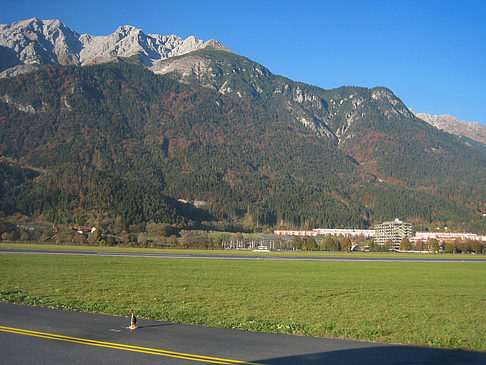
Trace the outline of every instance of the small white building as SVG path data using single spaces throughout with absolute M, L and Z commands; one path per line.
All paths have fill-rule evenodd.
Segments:
M 476 234 L 463 232 L 462 233 L 442 232 L 416 232 L 416 233 L 412 240 L 417 241 L 421 240 L 426 241 L 430 239 L 436 239 L 440 241 L 453 241 L 457 239 L 460 240 L 473 240 L 486 241 L 486 236 L 480 236 Z
M 318 228 L 311 231 L 299 230 L 275 230 L 274 233 L 275 235 L 288 236 L 310 236 L 312 237 L 328 235 L 349 237 L 348 238 L 363 236 L 369 238 L 374 237 L 375 233 L 375 230 L 353 229 L 326 229 Z

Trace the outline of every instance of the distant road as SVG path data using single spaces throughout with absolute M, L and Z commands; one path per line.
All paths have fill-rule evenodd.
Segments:
M 37 307 L 0 303 L 0 364 L 68 364 L 72 365 L 83 364 L 255 364 L 293 365 L 328 364 L 338 365 L 423 364 L 435 365 L 486 364 L 486 353 L 413 347 L 364 342 L 326 339 L 298 336 L 256 333 L 234 330 L 177 324 L 139 319 L 139 329 L 128 330 L 129 318 L 86 313 L 63 311 Z
M 33 254 L 81 255 L 94 256 L 142 257 L 161 258 L 186 258 L 209 259 L 229 259 L 252 260 L 273 260 L 296 261 L 338 261 L 389 262 L 443 262 L 456 263 L 460 262 L 477 263 L 486 263 L 486 258 L 462 259 L 444 259 L 436 256 L 429 258 L 400 257 L 398 253 L 396 257 L 375 258 L 377 257 L 333 257 L 287 256 L 262 255 L 258 254 L 249 256 L 245 255 L 191 254 L 165 253 L 162 251 L 159 253 L 135 252 L 114 252 L 94 251 L 40 250 L 27 250 L 5 249 L 0 249 L 0 253 Z

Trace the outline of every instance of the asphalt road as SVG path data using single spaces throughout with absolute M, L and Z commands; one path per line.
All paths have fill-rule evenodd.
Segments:
M 0 303 L 0 364 L 194 364 L 247 364 L 251 363 L 280 365 L 285 364 L 374 364 L 439 364 L 443 365 L 472 364 L 486 364 L 486 353 L 447 350 L 317 338 L 259 333 L 177 324 L 139 319 L 139 329 L 128 330 L 129 318 L 86 313 L 63 311 L 37 307 Z
M 166 253 L 162 251 L 159 253 L 135 252 L 119 252 L 97 251 L 88 251 L 38 250 L 30 249 L 32 250 L 0 249 L 0 253 L 33 254 L 81 255 L 92 256 L 109 256 L 132 257 L 172 258 L 193 258 L 216 259 L 264 260 L 304 261 L 357 261 L 380 262 L 445 262 L 456 263 L 460 262 L 477 263 L 486 263 L 486 258 L 450 259 L 444 259 L 439 256 L 428 258 L 423 257 L 418 258 L 408 257 L 401 257 L 397 253 L 396 257 L 386 257 L 382 258 L 376 257 L 367 257 L 359 256 L 353 257 L 349 256 L 343 257 L 325 257 L 293 256 L 256 255 L 232 255 L 190 254 Z

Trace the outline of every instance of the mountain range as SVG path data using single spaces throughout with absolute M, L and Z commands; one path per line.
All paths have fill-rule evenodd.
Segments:
M 203 62 L 197 63 L 177 60 L 173 62 L 165 63 L 160 61 L 208 47 L 217 50 L 231 51 L 214 39 L 205 42 L 193 36 L 183 39 L 175 35 L 163 36 L 156 34 L 147 35 L 141 30 L 129 25 L 119 27 L 115 32 L 107 36 L 95 36 L 87 34 L 80 35 L 56 19 L 48 20 L 41 20 L 36 17 L 11 24 L 0 24 L 0 77 L 6 77 L 32 71 L 41 65 L 46 64 L 75 65 L 79 66 L 114 61 L 124 58 L 135 57 L 139 63 L 149 67 L 154 73 L 165 74 L 174 70 L 186 77 L 191 73 L 200 74 L 208 66 Z M 486 144 L 486 126 L 475 122 L 466 122 L 449 115 L 432 115 L 409 110 L 417 117 L 447 132 L 468 138 Z
M 132 26 L 121 27 L 109 36 L 79 35 L 56 20 L 31 19 L 0 27 L 0 123 L 2 130 L 0 137 L 0 169 L 4 182 L 1 191 L 0 209 L 7 214 L 18 212 L 29 215 L 43 214 L 57 222 L 89 222 L 104 215 L 104 220 L 121 221 L 125 227 L 150 221 L 186 225 L 199 221 L 215 226 L 238 223 L 253 230 L 262 225 L 272 227 L 366 227 L 380 221 L 397 217 L 413 221 L 420 228 L 444 223 L 451 227 L 484 231 L 486 226 L 482 217 L 486 201 L 486 156 L 483 143 L 471 134 L 461 137 L 437 128 L 423 115 L 412 112 L 391 90 L 384 88 L 343 87 L 327 90 L 288 79 L 249 59 L 231 52 L 216 40 L 204 42 L 194 37 L 147 35 Z
M 10 25 L 0 25 L 0 37 L 1 57 L 0 71 L 3 72 L 2 76 L 14 75 L 20 72 L 28 72 L 44 64 L 76 65 L 81 66 L 112 61 L 120 57 L 128 58 L 135 55 L 144 66 L 156 66 L 158 61 L 208 47 L 230 51 L 214 39 L 205 42 L 193 36 L 183 39 L 174 35 L 164 36 L 153 34 L 145 35 L 143 31 L 129 25 L 120 27 L 112 34 L 108 36 L 95 36 L 87 34 L 80 35 L 63 24 L 58 20 L 42 20 L 33 18 L 27 20 L 16 22 Z

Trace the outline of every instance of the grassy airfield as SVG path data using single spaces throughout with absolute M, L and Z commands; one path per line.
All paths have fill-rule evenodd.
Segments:
M 216 260 L 70 256 L 2 254 L 0 258 L 0 301 L 23 303 L 69 310 L 128 315 L 130 308 L 134 308 L 139 317 L 244 330 L 351 339 L 486 351 L 486 265 L 482 263 L 345 262 Z

